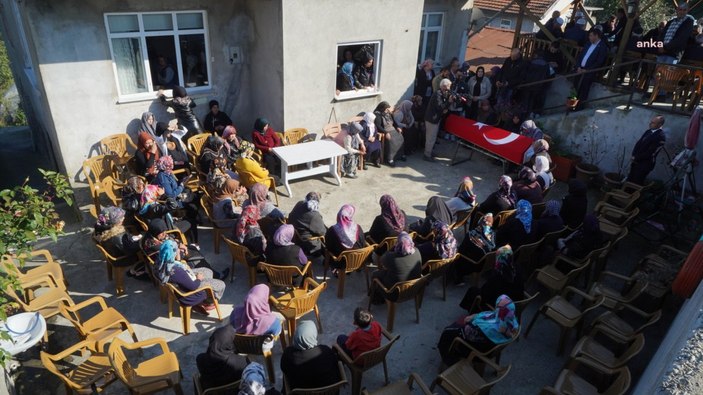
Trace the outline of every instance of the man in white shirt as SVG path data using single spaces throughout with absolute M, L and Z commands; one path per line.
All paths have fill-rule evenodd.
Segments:
M 577 66 L 576 71 L 581 74 L 577 79 L 575 85 L 579 102 L 576 111 L 583 109 L 583 102 L 588 99 L 591 86 L 593 82 L 599 73 L 590 70 L 599 68 L 603 66 L 607 58 L 608 49 L 602 40 L 603 31 L 596 29 L 591 29 L 588 36 L 590 44 L 577 60 Z

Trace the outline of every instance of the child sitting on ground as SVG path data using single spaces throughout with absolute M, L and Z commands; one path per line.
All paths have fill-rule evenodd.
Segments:
M 358 327 L 349 335 L 339 335 L 337 339 L 337 344 L 349 355 L 354 359 L 363 353 L 380 347 L 382 331 L 380 324 L 373 320 L 372 314 L 368 311 L 361 308 L 356 308 L 354 312 L 354 325 Z

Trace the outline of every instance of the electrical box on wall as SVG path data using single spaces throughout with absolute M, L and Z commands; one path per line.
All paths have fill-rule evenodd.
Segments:
M 238 64 L 242 63 L 242 57 L 241 48 L 237 46 L 233 47 L 229 47 L 229 63 L 232 64 Z

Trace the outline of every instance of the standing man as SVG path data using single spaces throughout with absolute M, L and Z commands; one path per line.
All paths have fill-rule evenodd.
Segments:
M 423 160 L 433 162 L 435 159 L 432 153 L 437 137 L 440 122 L 447 113 L 450 105 L 454 101 L 454 97 L 450 95 L 451 81 L 446 78 L 440 81 L 439 86 L 439 90 L 433 93 L 427 108 L 425 116 L 426 134 Z
M 607 59 L 608 51 L 607 47 L 602 39 L 603 35 L 602 31 L 594 28 L 589 31 L 589 46 L 582 52 L 577 61 L 577 67 L 576 71 L 581 74 L 577 78 L 575 86 L 577 87 L 577 95 L 579 102 L 576 110 L 583 110 L 583 102 L 587 100 L 592 84 L 598 74 L 590 70 L 602 67 Z
M 524 82 L 525 75 L 527 66 L 527 62 L 523 58 L 519 48 L 513 48 L 509 57 L 505 60 L 497 78 L 496 87 L 498 88 L 497 99 L 498 103 L 510 105 L 513 98 L 517 99 L 519 95 L 515 88 Z
M 663 33 L 658 37 L 663 43 L 663 47 L 657 48 L 657 63 L 675 64 L 679 61 L 693 30 L 694 18 L 688 14 L 688 4 L 685 2 L 680 2 L 676 9 L 676 18 L 671 19 L 666 25 Z
M 665 121 L 664 116 L 654 116 L 649 123 L 649 129 L 646 131 L 635 145 L 632 152 L 631 167 L 627 180 L 639 185 L 643 185 L 648 174 L 654 169 L 657 156 L 666 139 L 664 132 L 661 128 Z

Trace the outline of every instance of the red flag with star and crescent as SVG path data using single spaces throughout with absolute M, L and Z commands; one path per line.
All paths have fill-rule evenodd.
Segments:
M 525 151 L 532 145 L 533 139 L 473 120 L 451 114 L 446 118 L 444 129 L 457 137 L 515 164 L 522 164 Z

